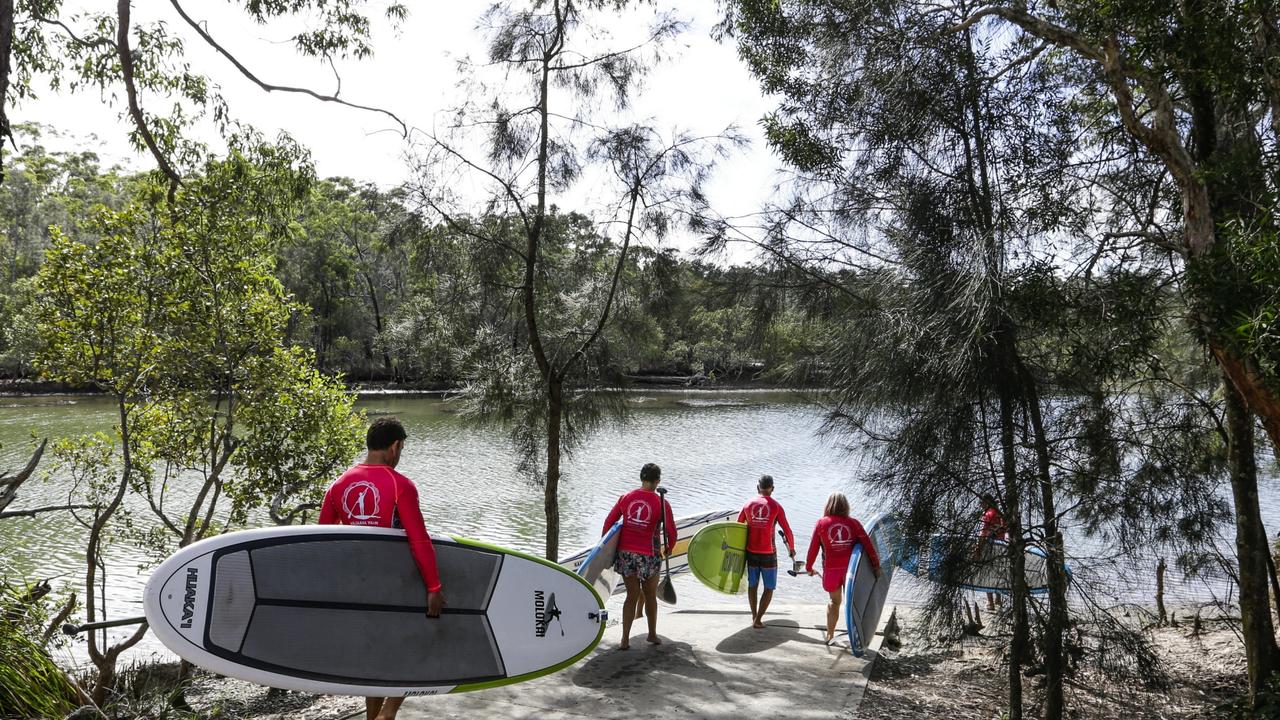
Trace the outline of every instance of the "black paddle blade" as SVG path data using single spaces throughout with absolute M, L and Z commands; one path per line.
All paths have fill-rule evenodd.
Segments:
M 677 604 L 677 598 L 675 590 L 669 574 L 666 574 L 657 589 L 657 597 L 665 603 L 672 605 Z

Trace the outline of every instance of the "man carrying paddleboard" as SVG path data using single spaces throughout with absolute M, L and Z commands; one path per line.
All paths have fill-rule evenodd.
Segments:
M 880 577 L 880 564 L 877 550 L 859 521 L 849 516 L 849 502 L 842 493 L 834 492 L 828 498 L 823 515 L 816 524 L 809 546 L 805 568 L 809 575 L 815 575 L 814 564 L 821 548 L 823 556 L 822 585 L 829 596 L 827 611 L 827 630 L 825 641 L 829 644 L 833 639 L 843 595 L 844 581 L 854 546 L 861 544 L 867 557 L 871 562 L 876 579 Z
M 419 505 L 417 488 L 411 480 L 396 471 L 407 434 L 399 420 L 391 417 L 381 417 L 372 423 L 366 436 L 367 454 L 363 462 L 346 471 L 327 491 L 320 512 L 319 523 L 348 525 L 403 528 L 408 539 L 410 551 L 421 575 L 426 589 L 426 616 L 434 618 L 439 616 L 445 602 L 437 566 L 434 547 L 426 530 Z M 394 720 L 404 697 L 368 697 L 366 701 L 366 720 Z
M 614 568 L 623 578 L 626 589 L 626 597 L 624 601 L 622 638 L 619 648 L 623 650 L 629 649 L 629 635 L 638 604 L 642 597 L 648 625 L 648 643 L 661 644 L 656 631 L 657 588 L 662 557 L 669 556 L 677 538 L 676 526 L 671 506 L 656 491 L 661 479 L 660 467 L 653 463 L 646 463 L 640 471 L 641 487 L 627 493 L 619 498 L 605 520 L 603 533 L 607 533 L 618 520 L 622 521 Z M 659 523 L 665 530 L 665 545 L 658 551 Z
M 777 579 L 777 558 L 773 537 L 775 524 L 782 527 L 791 559 L 796 556 L 794 537 L 781 505 L 771 497 L 774 487 L 774 479 L 769 475 L 763 475 L 757 483 L 758 496 L 746 503 L 740 512 L 737 521 L 748 525 L 748 534 L 745 557 L 748 574 L 748 598 L 752 615 L 753 627 L 759 629 L 764 627 L 762 619 L 770 603 Z M 765 589 L 757 604 L 757 591 L 762 577 Z

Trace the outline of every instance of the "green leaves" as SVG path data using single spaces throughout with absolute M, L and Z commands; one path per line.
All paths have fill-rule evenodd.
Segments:
M 234 460 L 235 476 L 227 489 L 232 501 L 231 521 L 244 523 L 251 508 L 266 507 L 275 523 L 286 524 L 302 520 L 305 511 L 317 507 L 326 487 L 354 460 L 362 446 L 366 424 L 364 416 L 353 409 L 355 397 L 335 378 L 322 375 L 314 367 L 313 355 L 299 348 L 279 348 L 269 356 L 255 358 L 245 367 L 248 378 L 239 410 L 240 443 Z
M 334 380 L 317 373 L 311 353 L 284 346 L 290 318 L 299 311 L 273 273 L 276 247 L 291 238 L 300 202 L 310 193 L 312 174 L 306 154 L 291 141 L 268 146 L 246 137 L 225 160 L 207 161 L 202 174 L 189 179 L 170 206 L 157 185 L 144 184 L 127 208 L 117 211 L 101 206 L 76 229 L 54 230 L 51 248 L 36 280 L 35 314 L 43 348 L 38 362 L 48 378 L 75 384 L 93 383 L 121 399 L 123 416 L 115 443 L 127 444 L 132 466 L 122 472 L 179 543 L 190 542 L 214 530 L 218 500 L 228 476 L 234 476 L 233 518 L 242 523 L 253 508 L 280 509 L 285 501 L 310 497 L 352 459 L 357 449 L 360 419 L 352 413 L 353 398 Z M 88 479 L 92 497 L 101 499 L 120 460 L 102 454 L 105 438 L 88 447 L 67 448 L 69 463 Z M 175 500 L 191 504 L 184 510 L 165 506 Z

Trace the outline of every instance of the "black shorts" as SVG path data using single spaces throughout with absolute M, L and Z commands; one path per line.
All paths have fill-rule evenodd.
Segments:
M 777 568 L 777 560 L 776 553 L 754 553 L 749 551 L 745 553 L 746 566 L 760 568 Z

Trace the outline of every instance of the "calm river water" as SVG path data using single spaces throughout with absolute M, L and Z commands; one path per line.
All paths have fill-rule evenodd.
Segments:
M 631 423 L 597 433 L 567 461 L 561 486 L 563 556 L 598 538 L 604 516 L 619 495 L 636 486 L 639 468 L 648 461 L 660 464 L 676 516 L 707 510 L 739 507 L 754 494 L 755 480 L 764 472 L 776 477 L 775 497 L 785 506 L 802 555 L 828 493 L 839 489 L 851 499 L 855 515 L 865 519 L 882 509 L 860 482 L 868 458 L 840 451 L 816 436 L 821 412 L 784 392 L 695 392 L 635 393 Z M 515 457 L 503 432 L 465 426 L 446 400 L 388 396 L 363 399 L 359 406 L 371 413 L 393 413 L 404 421 L 410 436 L 400 469 L 419 484 L 427 527 L 540 554 L 543 547 L 542 493 L 514 471 Z M 0 472 L 18 469 L 28 458 L 31 434 L 53 439 L 112 427 L 112 406 L 98 397 L 48 397 L 0 398 Z M 0 522 L 0 577 L 55 578 L 74 584 L 83 575 L 81 542 L 86 532 L 62 512 L 31 519 L 19 518 Z M 112 549 L 108 592 L 110 617 L 141 615 L 140 594 L 147 577 L 148 553 L 124 542 Z M 67 478 L 28 481 L 12 509 L 66 502 Z M 816 578 L 784 576 L 779 579 L 778 602 L 821 602 L 825 599 Z M 686 575 L 676 582 L 681 606 L 729 601 Z M 1180 601 L 1204 600 L 1228 591 L 1221 583 L 1175 581 L 1169 591 Z M 1150 574 L 1129 572 L 1119 598 L 1150 603 Z M 1273 531 L 1280 527 L 1280 490 L 1271 478 L 1263 487 L 1264 515 Z M 895 578 L 893 596 L 900 602 L 913 602 L 927 590 L 905 574 Z M 142 657 L 162 650 L 150 637 L 133 654 Z

